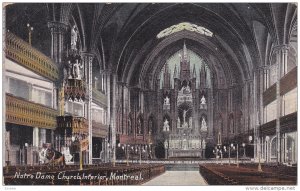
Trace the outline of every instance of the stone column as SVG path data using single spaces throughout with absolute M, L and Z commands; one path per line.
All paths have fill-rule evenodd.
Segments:
M 105 76 L 105 92 L 107 96 L 107 107 L 108 105 L 107 112 L 107 123 L 110 127 L 111 126 L 111 122 L 110 118 L 111 114 L 111 102 L 110 87 L 110 71 L 108 70 L 106 70 L 104 74 Z M 111 140 L 110 136 L 109 139 L 108 137 L 109 141 Z
M 113 93 L 112 108 L 111 125 L 111 145 L 113 157 L 113 166 L 115 165 L 116 157 L 116 113 L 116 108 L 117 94 L 116 96 L 117 89 L 116 91 L 117 85 L 116 87 L 117 76 L 118 75 L 114 74 L 112 76 L 112 87 Z
M 52 22 L 48 22 L 48 28 L 50 28 L 51 34 L 51 57 L 54 61 L 55 63 L 59 64 L 62 62 L 63 54 L 64 37 L 65 31 L 66 33 L 68 26 L 65 24 L 60 22 L 50 21 Z
M 286 154 L 287 146 L 287 136 L 285 132 L 282 136 L 283 143 L 282 144 L 282 162 L 287 162 L 286 159 L 287 152 Z
M 207 110 L 208 120 L 208 135 L 207 133 L 208 137 L 207 136 L 208 140 L 208 141 L 213 139 L 213 134 L 214 128 L 213 130 L 214 126 L 213 123 L 214 115 L 213 117 L 214 113 L 213 109 L 214 107 L 213 93 L 213 89 L 209 89 L 211 90 L 208 90 L 208 99 L 212 99 L 208 101 L 207 102 L 207 108 L 208 112 Z M 200 123 L 201 125 L 201 120 Z
M 249 85 L 249 81 L 245 81 L 244 83 L 243 92 L 243 110 L 244 126 L 244 133 L 247 134 L 249 133 L 249 129 L 248 128 L 249 124 L 248 123 L 248 119 L 250 115 L 249 108 L 249 90 L 248 92 Z
M 287 64 L 287 57 L 288 47 L 285 45 L 282 45 L 274 47 L 274 50 L 273 50 L 276 55 L 276 64 L 277 68 L 276 69 L 277 73 L 276 88 L 276 100 L 277 104 L 276 115 L 276 129 L 277 149 L 277 163 L 281 163 L 282 162 L 281 151 L 280 153 L 281 148 L 280 145 L 281 145 L 280 126 L 281 108 L 281 104 L 280 85 L 280 81 L 281 77 L 285 74 L 286 70 L 285 67 Z
M 38 133 L 39 139 L 39 145 L 43 145 L 41 144 L 46 143 L 46 129 L 40 128 L 39 131 L 39 135 Z
M 259 126 L 261 125 L 259 121 L 258 116 L 259 115 L 257 111 L 258 111 L 257 102 L 257 90 L 258 86 L 257 79 L 257 71 L 256 69 L 253 73 L 253 80 L 251 84 L 250 82 L 250 90 L 251 92 L 250 97 L 251 101 L 249 107 L 252 111 L 251 114 L 251 119 L 250 121 L 252 129 L 253 127 L 254 133 L 254 139 L 253 137 L 254 143 L 254 158 L 258 158 L 261 151 L 261 150 L 262 149 L 257 147 L 261 147 L 261 143 L 259 133 Z
M 264 70 L 265 70 L 264 68 L 260 68 L 258 72 L 259 72 L 259 92 L 258 96 L 259 102 L 259 120 L 262 125 L 264 123 L 263 119 L 264 121 L 263 103 L 263 99 L 264 85 Z
M 196 96 L 197 98 L 196 91 L 192 89 L 192 102 L 193 100 L 192 105 L 193 105 L 192 112 L 192 128 L 190 127 L 192 129 L 192 133 L 196 133 L 197 134 L 199 133 L 198 122 L 198 118 L 199 118 L 198 114 L 198 110 Z M 175 115 L 173 118 L 175 121 L 175 128 L 177 124 L 177 118 Z
M 39 128 L 37 127 L 33 127 L 33 144 L 32 142 L 33 147 L 39 147 L 40 146 L 39 141 Z
M 62 64 L 64 49 L 64 39 L 65 31 L 66 33 L 68 26 L 65 24 L 60 22 L 50 21 L 52 22 L 48 22 L 48 28 L 50 29 L 51 35 L 51 59 L 58 65 L 59 69 L 59 73 L 60 79 L 57 85 L 59 86 L 54 87 L 53 93 L 60 92 L 59 89 L 60 83 L 62 83 L 63 75 L 63 68 Z M 53 97 L 53 108 L 57 109 L 57 103 L 56 94 L 54 94 Z M 64 112 L 60 107 L 59 109 L 61 114 L 65 113 Z
M 92 78 L 93 80 L 92 71 L 92 63 L 94 56 L 93 54 L 82 52 L 82 60 L 84 63 L 84 65 L 87 70 L 87 74 L 86 78 L 87 80 L 87 92 L 88 98 L 87 103 L 88 101 L 87 113 L 88 121 L 89 135 L 88 133 L 89 139 L 89 150 L 88 154 L 89 156 L 88 158 L 89 164 L 92 164 L 92 89 Z

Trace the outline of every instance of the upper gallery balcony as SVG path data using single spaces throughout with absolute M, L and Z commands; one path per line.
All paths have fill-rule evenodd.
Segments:
M 93 88 L 92 91 L 93 102 L 94 100 L 96 104 L 97 102 L 100 106 L 107 107 L 107 96 L 100 91 L 96 90 L 98 89 Z
M 57 80 L 59 76 L 59 73 L 58 68 L 52 60 L 20 38 L 9 32 L 6 33 L 5 46 L 5 51 L 6 57 L 31 70 L 42 76 L 43 76 L 53 81 Z
M 40 104 L 34 103 L 21 98 L 16 97 L 10 94 L 6 94 L 6 122 L 22 125 L 38 127 L 45 128 L 56 128 L 57 123 L 56 122 L 56 116 L 58 115 L 58 111 Z

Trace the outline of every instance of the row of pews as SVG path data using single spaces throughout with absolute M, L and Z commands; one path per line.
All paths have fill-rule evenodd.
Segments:
M 297 185 L 297 167 L 289 167 L 281 165 L 262 165 L 262 172 L 258 172 L 258 164 L 240 164 L 238 168 L 236 165 L 227 165 L 213 164 L 199 164 L 199 172 L 205 179 L 209 185 Z
M 113 167 L 112 164 L 106 163 L 107 164 L 89 165 L 84 165 L 83 170 L 79 170 L 79 165 L 53 166 L 11 166 L 3 168 L 4 182 L 5 185 L 140 185 L 165 172 L 165 166 L 161 164 L 131 164 L 130 166 L 126 166 L 126 164 L 117 164 Z

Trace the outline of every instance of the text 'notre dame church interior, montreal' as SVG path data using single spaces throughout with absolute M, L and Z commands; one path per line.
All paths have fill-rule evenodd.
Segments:
M 298 140 L 297 127 L 297 3 L 16 3 L 3 5 L 3 126 L 2 130 L 3 144 L 3 185 L 234 185 L 297 185 Z M 183 172 L 186 179 L 178 181 Z

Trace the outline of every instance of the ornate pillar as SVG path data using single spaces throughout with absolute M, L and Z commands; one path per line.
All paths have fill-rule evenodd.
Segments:
M 113 95 L 112 106 L 111 126 L 111 145 L 113 157 L 113 166 L 115 166 L 116 156 L 116 113 L 116 108 L 117 94 L 116 96 L 117 89 L 116 91 L 117 85 L 116 87 L 117 76 L 118 75 L 114 74 L 112 76 L 112 90 Z
M 265 68 L 260 68 L 259 73 L 259 99 L 258 97 L 259 101 L 259 105 L 260 121 L 262 125 L 264 123 L 263 119 L 264 121 L 263 103 L 263 99 L 264 85 L 264 78 Z
M 53 89 L 53 93 L 60 92 L 59 94 L 62 95 L 61 92 L 64 89 L 59 90 L 60 83 L 64 80 L 61 80 L 64 78 L 62 62 L 63 58 L 64 46 L 63 48 L 64 43 L 64 39 L 65 31 L 66 33 L 68 26 L 65 24 L 60 22 L 50 21 L 52 22 L 48 22 L 48 28 L 50 29 L 51 35 L 51 59 L 58 65 L 60 73 L 59 75 L 60 77 L 58 83 Z M 60 105 L 64 105 L 64 98 L 57 100 L 56 98 L 56 94 L 54 94 L 53 97 L 53 108 L 57 108 L 58 101 Z M 64 112 L 64 108 L 60 107 L 59 106 L 59 110 L 62 115 Z
M 33 127 L 33 143 L 32 144 L 33 146 L 38 148 L 40 146 L 39 141 L 39 128 L 37 127 Z
M 43 145 L 43 143 L 46 143 L 46 129 L 40 128 L 38 131 L 38 135 L 39 145 Z
M 248 83 L 250 82 L 246 81 L 245 80 L 243 87 L 243 91 L 242 95 L 243 99 L 242 101 L 243 105 L 243 120 L 244 130 L 243 128 L 244 134 L 248 134 L 249 133 L 248 124 L 249 111 L 248 106 L 249 106 L 248 101 L 249 101 L 248 92 Z
M 207 102 L 208 107 L 207 108 L 208 112 L 207 110 L 208 120 L 208 133 L 207 137 L 209 141 L 213 139 L 214 127 L 213 123 L 214 115 L 213 117 L 214 113 L 213 108 L 214 108 L 213 91 L 213 89 L 209 89 L 211 90 L 208 90 L 208 98 L 213 99 L 208 101 Z M 201 122 L 200 123 L 201 125 Z
M 68 26 L 65 24 L 60 22 L 50 21 L 52 22 L 48 22 L 48 28 L 50 28 L 51 34 L 51 57 L 54 61 L 54 62 L 58 64 L 62 62 L 63 55 L 64 35 L 67 30 Z
M 88 158 L 89 164 L 92 164 L 92 78 L 93 80 L 92 73 L 92 63 L 94 56 L 93 54 L 92 54 L 84 52 L 81 53 L 82 56 L 82 60 L 85 67 L 84 67 L 87 71 L 87 75 L 85 76 L 87 85 L 87 93 L 88 97 L 87 104 L 88 105 L 87 110 L 88 123 L 89 135 L 89 156 Z
M 253 80 L 251 84 L 250 82 L 250 88 L 251 94 L 249 95 L 253 97 L 252 98 L 250 104 L 252 112 L 251 113 L 251 125 L 254 131 L 254 158 L 261 157 L 258 155 L 261 155 L 261 143 L 259 134 L 260 122 L 258 117 L 259 115 L 257 111 L 258 111 L 257 103 L 257 91 L 258 87 L 257 78 L 257 71 L 259 71 L 255 69 L 253 72 Z
M 280 153 L 281 147 L 280 147 L 282 140 L 281 141 L 280 131 L 280 126 L 281 108 L 281 104 L 280 85 L 280 80 L 283 75 L 285 75 L 285 74 L 287 70 L 286 68 L 287 64 L 287 58 L 288 46 L 284 45 L 282 45 L 274 47 L 273 52 L 275 55 L 276 53 L 276 70 L 277 74 L 276 85 L 276 100 L 277 104 L 276 115 L 276 128 L 277 150 L 277 163 L 278 163 L 282 162 L 281 151 Z
M 140 104 L 138 105 L 140 105 L 140 109 L 141 113 L 144 113 L 144 92 L 142 88 L 141 88 L 139 92 L 140 99 L 138 100 L 140 100 Z

